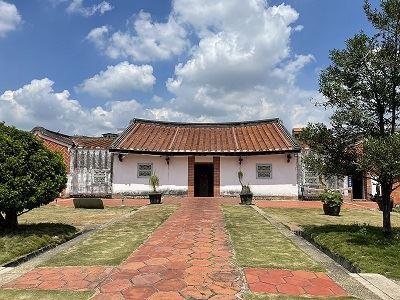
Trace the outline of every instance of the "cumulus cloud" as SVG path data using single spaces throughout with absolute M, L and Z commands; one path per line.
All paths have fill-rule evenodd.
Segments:
M 188 41 L 186 38 L 187 33 L 183 26 L 181 26 L 171 14 L 167 22 L 163 23 L 154 22 L 151 18 L 150 14 L 141 11 L 130 26 L 129 30 L 113 32 L 108 26 L 104 26 L 95 28 L 88 33 L 87 39 L 92 42 L 95 46 L 107 56 L 114 59 L 121 58 L 125 59 L 128 58 L 137 61 L 147 62 L 157 60 L 163 60 L 168 59 L 175 55 L 183 53 L 188 48 Z
M 95 4 L 91 6 L 84 6 L 83 4 L 83 0 L 72 0 L 68 6 L 67 8 L 67 12 L 73 14 L 79 14 L 85 17 L 89 17 L 94 15 L 98 13 L 98 14 L 102 15 L 107 12 L 112 10 L 113 6 L 108 2 L 107 1 L 103 1 L 97 4 Z
M 57 131 L 65 132 L 71 134 L 98 134 L 106 132 L 114 131 L 119 128 L 126 127 L 131 119 L 135 116 L 149 118 L 155 118 L 154 114 L 150 111 L 144 108 L 140 103 L 135 100 L 109 102 L 103 107 L 99 106 L 91 109 L 84 108 L 77 100 L 71 99 L 70 94 L 67 90 L 60 92 L 55 92 L 53 89 L 54 82 L 47 78 L 39 80 L 33 80 L 28 84 L 14 91 L 5 91 L 0 97 L 0 120 L 23 129 L 29 130 L 36 126 L 42 126 Z
M 113 66 L 108 66 L 106 70 L 101 72 L 90 78 L 85 80 L 77 89 L 94 96 L 107 97 L 111 97 L 115 94 L 137 90 L 146 90 L 152 87 L 155 83 L 156 79 L 153 75 L 153 67 L 149 65 L 142 65 L 140 66 L 132 64 L 126 61 L 125 61 Z
M 5 36 L 8 32 L 15 30 L 20 23 L 21 23 L 21 19 L 22 19 L 15 5 L 13 4 L 8 3 L 4 1 L 0 0 L 0 38 Z
M 96 27 L 86 37 L 109 57 L 137 61 L 149 61 L 169 59 L 176 55 L 184 54 L 166 83 L 166 87 L 172 95 L 171 99 L 152 98 L 145 104 L 136 100 L 122 101 L 110 101 L 106 105 L 88 109 L 83 107 L 77 100 L 71 99 L 69 91 L 55 92 L 49 79 L 35 80 L 23 87 L 14 91 L 6 91 L 0 98 L 0 120 L 28 129 L 36 125 L 41 125 L 57 130 L 78 133 L 96 133 L 126 126 L 131 118 L 138 117 L 157 119 L 195 121 L 226 121 L 280 117 L 288 127 L 303 125 L 310 121 L 322 121 L 327 119 L 329 112 L 314 107 L 310 100 L 321 97 L 317 91 L 302 89 L 297 80 L 304 67 L 313 62 L 315 58 L 310 54 L 296 54 L 291 48 L 291 36 L 301 29 L 297 23 L 299 15 L 291 6 L 282 4 L 270 6 L 263 0 L 202 0 L 173 0 L 171 13 L 165 23 L 154 22 L 149 14 L 142 12 L 135 17 L 131 30 L 114 32 L 109 26 Z M 84 81 L 78 88 L 85 92 L 114 99 L 112 95 L 122 91 L 150 88 L 155 80 L 152 68 L 148 66 L 139 66 L 123 61 Z
M 310 99 L 319 95 L 314 91 L 306 91 L 298 87 L 296 80 L 300 71 L 315 58 L 310 54 L 300 55 L 293 54 L 290 46 L 291 35 L 300 29 L 295 23 L 300 15 L 289 5 L 268 6 L 264 0 L 225 0 L 217 1 L 175 0 L 172 15 L 182 24 L 189 28 L 197 35 L 199 42 L 192 49 L 191 54 L 186 62 L 176 65 L 174 75 L 166 83 L 167 88 L 175 97 L 169 104 L 171 109 L 198 119 L 227 120 L 241 120 L 274 117 L 281 117 L 289 126 L 302 122 L 306 123 L 309 117 L 300 112 L 294 114 L 290 113 L 294 108 L 311 106 Z M 321 118 L 321 112 L 315 109 L 307 111 L 317 114 Z

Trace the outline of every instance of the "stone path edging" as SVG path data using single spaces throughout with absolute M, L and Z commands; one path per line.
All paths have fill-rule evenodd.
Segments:
M 350 294 L 361 299 L 380 300 L 381 298 L 363 285 L 353 277 L 350 274 L 347 270 L 306 240 L 298 236 L 281 223 L 258 207 L 251 206 L 272 225 L 278 229 L 284 236 L 288 238 L 303 251 L 320 264 L 327 270 L 327 274 L 341 286 Z
M 76 237 L 66 242 L 48 250 L 22 263 L 15 267 L 5 268 L 1 270 L 0 283 L 0 287 L 9 282 L 36 268 L 39 265 L 53 256 L 75 245 L 85 239 L 89 238 L 93 234 L 98 231 L 114 224 L 127 218 L 144 209 L 149 206 L 142 206 L 136 210 L 131 212 L 115 218 L 103 224 L 96 226 Z
M 360 282 L 365 286 L 383 299 L 386 300 L 400 300 L 400 287 L 398 284 L 382 275 L 378 274 L 368 273 L 360 273 L 358 274 L 351 274 L 354 278 Z

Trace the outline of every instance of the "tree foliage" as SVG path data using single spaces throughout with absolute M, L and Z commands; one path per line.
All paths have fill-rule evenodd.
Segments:
M 320 91 L 325 97 L 324 105 L 334 110 L 329 128 L 323 124 L 310 124 L 301 136 L 304 142 L 309 145 L 312 151 L 306 162 L 311 168 L 325 175 L 350 175 L 358 171 L 364 172 L 378 181 L 382 189 L 382 199 L 384 204 L 383 219 L 383 226 L 386 233 L 391 234 L 390 213 L 389 209 L 390 201 L 390 195 L 394 188 L 396 182 L 400 177 L 400 138 L 398 133 L 400 112 L 400 0 L 382 0 L 379 8 L 373 8 L 367 0 L 364 5 L 364 10 L 367 17 L 377 32 L 370 37 L 362 31 L 346 41 L 345 49 L 335 49 L 330 52 L 331 65 L 321 72 L 320 79 Z
M 4 223 L 7 225 L 17 225 L 17 216 L 26 211 L 49 203 L 54 200 L 65 187 L 67 181 L 66 172 L 66 168 L 61 155 L 46 149 L 42 142 L 36 139 L 33 134 L 10 127 L 0 123 L 0 223 Z

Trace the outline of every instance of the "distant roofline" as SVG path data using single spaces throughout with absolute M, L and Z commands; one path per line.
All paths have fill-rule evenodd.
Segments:
M 110 140 L 114 141 L 118 135 L 116 137 L 112 137 L 96 136 L 95 137 L 79 135 L 68 135 L 53 131 L 40 126 L 36 126 L 38 127 L 34 127 L 31 131 L 32 133 L 37 132 L 39 132 L 43 137 L 51 139 L 56 141 L 57 142 L 70 146 L 75 147 L 75 146 L 79 148 L 83 146 L 77 141 L 82 140 Z M 109 134 L 111 133 L 106 133 Z
M 182 122 L 170 121 L 154 120 L 137 118 L 133 118 L 130 122 L 130 125 L 135 123 L 137 122 L 144 123 L 148 123 L 164 125 L 185 126 L 189 126 L 187 127 L 194 126 L 202 127 L 213 126 L 236 126 L 253 124 L 264 123 L 270 123 L 277 122 L 282 123 L 282 121 L 278 118 L 261 119 L 257 120 L 240 121 L 218 122 Z

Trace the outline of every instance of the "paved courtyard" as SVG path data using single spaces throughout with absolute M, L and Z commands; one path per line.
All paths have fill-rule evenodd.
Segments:
M 118 267 L 80 267 L 36 268 L 2 287 L 5 288 L 34 289 L 47 290 L 73 290 L 77 291 L 96 290 L 95 299 L 226 299 L 237 299 L 241 293 L 250 290 L 251 292 L 290 295 L 325 296 L 344 296 L 348 293 L 324 273 L 316 272 L 265 269 L 259 268 L 242 269 L 236 264 L 228 233 L 225 229 L 223 215 L 220 207 L 221 203 L 230 204 L 237 204 L 237 200 L 232 199 L 220 201 L 214 198 L 188 198 L 180 202 L 180 207 L 135 251 Z M 166 202 L 178 201 L 173 199 Z

